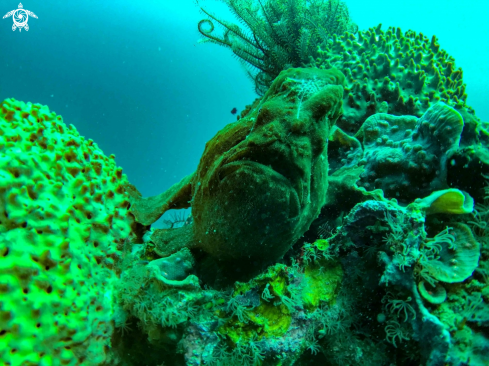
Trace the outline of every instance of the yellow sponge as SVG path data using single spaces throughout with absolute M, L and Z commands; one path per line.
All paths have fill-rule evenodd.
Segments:
M 427 215 L 439 213 L 452 214 L 464 214 L 471 213 L 474 208 L 474 200 L 468 193 L 457 189 L 446 189 L 444 190 L 436 191 L 424 198 L 415 200 L 414 204 L 425 210 Z
M 109 345 L 112 330 L 112 286 L 117 277 L 114 265 L 120 254 L 120 247 L 131 231 L 133 220 L 128 211 L 129 203 L 122 185 L 128 181 L 116 165 L 114 156 L 106 157 L 94 142 L 81 137 L 72 125 L 66 127 L 61 118 L 44 106 L 7 99 L 0 106 L 0 365 L 98 365 L 106 360 L 105 348 Z

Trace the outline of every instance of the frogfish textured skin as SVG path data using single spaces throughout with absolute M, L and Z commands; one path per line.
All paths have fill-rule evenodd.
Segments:
M 288 69 L 279 75 L 263 98 L 256 103 L 245 116 L 236 122 L 228 125 L 208 142 L 196 172 L 159 196 L 143 199 L 137 191 L 132 187 L 132 211 L 139 222 L 145 225 L 151 224 L 168 209 L 187 207 L 191 204 L 194 223 L 181 230 L 182 236 L 156 230 L 153 237 L 160 255 L 169 254 L 182 246 L 196 246 L 219 259 L 253 258 L 264 260 L 272 260 L 281 257 L 306 230 L 317 216 L 325 200 L 328 184 L 327 173 L 328 169 L 327 144 L 329 132 L 342 112 L 342 104 L 344 75 L 336 69 L 325 70 L 313 69 Z

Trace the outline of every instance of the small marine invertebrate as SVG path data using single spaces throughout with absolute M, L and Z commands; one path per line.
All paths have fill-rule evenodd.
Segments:
M 316 246 L 313 244 L 309 243 L 305 243 L 302 249 L 302 260 L 303 260 L 305 264 L 307 264 L 313 261 L 316 262 L 318 259 L 318 255 L 316 252 Z
M 330 335 L 345 332 L 347 328 L 351 325 L 352 319 L 353 319 L 345 308 L 338 306 L 340 305 L 327 306 L 323 305 L 317 309 L 313 316 L 319 321 L 319 327 L 321 328 L 318 332 L 320 335 L 319 339 L 326 335 Z
M 274 298 L 274 296 L 270 293 L 269 288 L 270 284 L 268 283 L 267 283 L 263 291 L 261 296 L 263 300 L 267 301 L 267 302 Z
M 405 329 L 403 329 L 399 323 L 399 322 L 393 320 L 389 320 L 385 328 L 386 338 L 386 340 L 397 348 L 396 341 L 396 337 L 401 344 L 403 340 L 408 340 L 411 338 L 408 334 Z
M 448 249 L 456 249 L 455 242 L 455 237 L 448 232 L 451 230 L 453 230 L 453 228 L 447 226 L 447 228 L 436 234 L 434 238 L 428 238 L 424 245 L 430 251 L 436 254 L 440 253 L 442 250 L 442 243 L 448 244 Z
M 372 259 L 376 256 L 379 250 L 379 249 L 376 245 L 372 244 L 363 247 L 363 253 L 367 258 Z
M 296 311 L 296 307 L 300 306 L 301 304 L 301 302 L 293 297 L 294 296 L 290 297 L 283 295 L 281 298 L 282 303 L 284 304 L 291 313 Z
M 319 238 L 321 239 L 325 239 L 330 237 L 334 235 L 338 230 L 339 229 L 332 224 L 333 223 L 327 222 L 318 227 L 317 233 Z
M 321 348 L 319 345 L 318 341 L 314 338 L 312 339 L 307 341 L 306 346 L 306 347 L 311 353 L 311 354 L 315 355 L 319 352 Z
M 413 316 L 413 320 L 416 319 L 416 312 L 413 307 L 408 303 L 412 301 L 413 298 L 409 297 L 405 300 L 394 299 L 393 296 L 394 296 L 391 292 L 387 292 L 382 301 L 385 305 L 386 310 L 391 311 L 389 312 L 393 313 L 397 312 L 398 317 L 402 311 L 405 317 L 404 322 L 409 320 L 411 314 Z
M 118 323 L 115 324 L 121 334 L 121 336 L 124 336 L 125 333 L 128 333 L 133 330 L 132 329 L 130 326 L 130 322 L 126 319 L 125 318 L 122 322 Z
M 240 300 L 236 297 L 232 297 L 228 302 L 226 310 L 230 312 L 234 315 L 237 316 L 238 320 L 243 323 L 247 323 L 248 321 L 249 316 L 247 313 L 250 309 L 243 305 Z
M 383 240 L 387 246 L 396 246 L 402 243 L 405 236 L 404 229 L 403 224 L 404 226 L 404 216 L 400 214 L 400 217 L 395 217 L 392 212 L 386 211 L 384 215 L 386 221 L 391 231 L 388 235 L 384 236 Z
M 489 304 L 485 303 L 481 292 L 474 292 L 470 294 L 464 294 L 465 300 L 465 306 L 462 312 L 467 321 L 472 322 L 489 322 Z
M 412 262 L 412 259 L 408 256 L 408 252 L 404 251 L 402 252 L 396 252 L 393 257 L 394 262 L 395 262 L 402 271 L 403 272 L 405 272 L 405 268 L 406 266 L 410 267 Z

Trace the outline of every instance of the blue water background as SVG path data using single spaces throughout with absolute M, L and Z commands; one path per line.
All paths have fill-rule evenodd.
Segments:
M 256 98 L 251 81 L 247 79 L 239 62 L 229 50 L 212 44 L 198 44 L 197 22 L 203 18 L 193 0 L 133 0 L 109 1 L 63 0 L 23 1 L 24 8 L 33 12 L 40 18 L 29 18 L 30 31 L 12 31 L 12 18 L 0 19 L 0 100 L 9 97 L 48 105 L 55 112 L 62 115 L 66 124 L 74 124 L 81 134 L 96 141 L 106 155 L 115 154 L 117 163 L 145 196 L 158 194 L 195 170 L 206 143 L 219 129 L 236 119 L 230 112 L 233 107 L 241 110 Z M 395 26 L 420 32 L 430 37 L 436 34 L 442 47 L 455 57 L 457 66 L 463 67 L 469 102 L 481 119 L 489 121 L 489 27 L 487 21 L 489 13 L 489 0 L 442 0 L 436 1 L 348 0 L 352 19 L 363 29 L 382 23 L 384 28 Z M 200 3 L 224 15 L 228 14 L 225 7 L 214 1 L 205 0 Z M 18 7 L 18 2 L 0 0 L 1 16 Z

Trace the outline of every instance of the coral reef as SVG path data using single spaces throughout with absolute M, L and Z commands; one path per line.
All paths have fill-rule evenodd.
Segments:
M 300 358 L 304 351 L 319 352 L 315 333 L 336 335 L 345 330 L 337 324 L 345 314 L 343 309 L 335 306 L 343 276 L 341 265 L 329 256 L 328 243 L 323 240 L 313 244 L 307 244 L 300 263 L 295 261 L 291 266 L 278 264 L 268 267 L 266 271 L 246 282 L 236 282 L 230 291 L 201 287 L 195 274 L 182 275 L 178 281 L 168 281 L 171 273 L 184 273 L 191 269 L 188 263 L 195 263 L 187 247 L 169 257 L 151 260 L 153 243 L 126 245 L 122 268 L 123 275 L 117 289 L 115 324 L 120 330 L 113 343 L 121 352 L 129 352 L 131 357 L 120 357 L 133 363 L 141 357 L 158 362 L 164 361 L 173 364 L 199 365 L 206 364 L 230 365 L 239 362 L 245 365 L 253 365 L 274 360 L 271 364 L 290 363 Z M 141 333 L 145 334 L 150 348 L 134 342 L 124 343 L 124 339 L 133 339 Z M 337 314 L 328 314 L 329 320 L 322 318 L 329 307 L 334 307 Z M 165 271 L 161 270 L 162 259 L 168 263 Z M 135 321 L 138 325 L 137 332 L 132 326 Z M 184 363 L 178 357 L 179 353 L 183 355 Z
M 482 287 L 488 286 L 471 277 L 479 261 L 479 245 L 473 237 L 468 226 L 460 223 L 449 223 L 450 227 L 429 239 L 426 233 L 437 229 L 440 213 L 425 217 L 426 211 L 421 209 L 422 199 L 403 208 L 393 200 L 367 201 L 356 205 L 347 216 L 340 231 L 329 240 L 332 250 L 340 256 L 347 274 L 360 273 L 360 277 L 353 279 L 355 285 L 349 291 L 361 291 L 361 301 L 352 306 L 370 309 L 383 309 L 381 315 L 377 316 L 377 322 L 385 324 L 385 340 L 396 348 L 397 364 L 404 364 L 403 357 L 420 357 L 417 362 L 430 365 L 447 364 L 457 365 L 470 360 L 471 354 L 466 352 L 447 322 L 446 315 L 440 317 L 439 309 L 452 310 L 454 305 L 445 303 L 457 299 L 476 284 Z M 362 322 L 372 329 L 376 328 L 370 319 L 376 319 L 373 315 L 363 317 Z M 379 266 L 384 268 L 379 281 L 371 281 L 369 277 L 379 270 Z M 474 307 L 481 314 L 488 310 L 483 307 L 478 308 L 483 303 L 476 297 Z M 466 329 L 470 333 L 478 334 L 479 342 L 485 337 L 475 327 Z M 381 304 L 368 294 L 383 293 Z M 467 323 L 461 319 L 458 328 L 463 329 Z M 460 287 L 449 286 L 455 282 L 464 282 Z M 487 358 L 479 356 L 483 361 L 474 364 L 487 364 Z M 427 282 L 438 288 L 436 292 L 430 287 L 425 286 Z M 444 286 L 435 283 L 439 281 L 444 282 Z
M 223 0 L 247 28 L 248 32 L 202 9 L 210 18 L 199 23 L 199 30 L 209 41 L 229 47 L 240 58 L 261 71 L 253 77 L 261 97 L 248 106 L 235 121 L 222 129 L 207 144 L 196 171 L 156 197 L 144 198 L 115 165 L 114 156 L 107 158 L 93 142 L 82 137 L 46 107 L 7 100 L 0 105 L 0 358 L 8 365 L 106 365 L 147 366 L 251 365 L 255 366 L 306 365 L 489 365 L 489 129 L 467 104 L 462 72 L 438 43 L 412 31 L 371 29 L 357 33 L 343 1 Z M 166 229 L 150 228 L 166 210 L 192 207 L 191 218 L 175 216 Z M 222 37 L 211 34 L 216 22 L 226 30 Z
M 460 149 L 465 121 L 460 112 L 442 102 L 431 105 L 421 117 L 377 114 L 367 118 L 354 138 L 337 127 L 319 131 L 329 136 L 330 144 L 327 157 L 331 162 L 330 176 L 319 174 L 328 184 L 321 213 L 301 239 L 296 236 L 281 249 L 286 251 L 243 277 L 232 273 L 240 265 L 228 256 L 196 244 L 195 228 L 192 224 L 176 229 L 155 231 L 147 235 L 148 242 L 142 246 L 143 258 L 150 256 L 154 263 L 175 263 L 174 256 L 189 250 L 198 260 L 189 260 L 199 278 L 210 286 L 206 290 L 180 289 L 179 301 L 202 303 L 202 294 L 215 299 L 196 313 L 183 309 L 183 315 L 175 319 L 174 349 L 182 353 L 186 365 L 214 364 L 277 365 L 313 362 L 331 365 L 397 364 L 456 365 L 468 363 L 474 353 L 475 365 L 489 362 L 484 352 L 489 342 L 482 329 L 487 326 L 487 244 L 480 238 L 485 236 L 487 209 L 479 204 L 474 212 L 474 198 L 467 192 L 449 186 L 447 179 L 451 156 Z M 280 121 L 297 134 L 294 124 L 314 116 L 317 100 L 329 100 L 330 82 L 322 82 L 315 69 L 290 69 L 278 78 L 262 100 L 255 103 L 240 120 L 224 129 L 208 144 L 201 162 L 205 174 L 213 175 L 214 156 L 226 157 L 227 151 L 242 151 L 243 146 L 255 148 L 269 125 L 257 121 Z M 199 166 L 197 173 L 158 197 L 143 199 L 133 190 L 131 209 L 139 222 L 146 224 L 173 205 L 180 206 L 179 189 L 192 204 L 195 225 L 207 207 L 199 205 L 199 192 L 208 186 L 209 197 L 216 198 L 219 189 L 206 183 Z M 244 218 L 241 214 L 250 208 L 257 214 L 262 212 L 259 203 L 267 207 L 266 193 L 256 189 L 260 201 L 250 201 L 251 190 L 241 195 L 251 207 L 243 203 L 237 213 L 223 207 L 212 211 L 212 218 L 226 212 L 246 223 L 253 222 L 254 217 Z M 225 236 L 221 249 L 250 251 L 242 242 L 246 237 L 241 229 L 236 236 Z M 218 241 L 208 228 L 224 226 L 206 222 L 203 226 L 215 245 Z M 237 154 L 244 161 L 262 159 L 253 149 L 254 155 Z M 169 332 L 169 323 L 154 321 L 161 328 L 156 334 Z M 262 234 L 258 222 L 246 230 Z M 131 312 L 137 322 L 144 322 L 145 316 Z M 266 215 L 256 215 L 267 230 Z M 234 221 L 228 225 L 238 231 L 241 224 Z M 159 294 L 166 298 L 171 295 L 168 287 Z M 285 99 L 286 107 L 271 108 L 270 100 L 278 107 Z M 486 149 L 482 138 L 474 146 Z M 275 170 L 286 171 L 278 165 L 270 164 Z M 242 123 L 247 127 L 244 133 L 237 127 Z M 217 289 L 221 287 L 233 289 L 227 293 Z M 239 189 L 239 182 L 234 181 L 232 187 Z M 263 253 L 262 246 L 257 246 L 257 253 Z M 281 231 L 271 228 L 279 238 Z M 230 135 L 241 143 L 225 138 Z M 373 178 L 375 186 L 367 186 Z M 310 136 L 302 129 L 302 136 Z
M 320 68 L 336 67 L 346 75 L 344 113 L 337 125 L 348 133 L 356 133 L 364 121 L 370 116 L 376 113 L 387 113 L 395 115 L 410 115 L 419 117 L 433 104 L 441 101 L 451 106 L 461 113 L 468 126 L 472 131 L 477 120 L 472 109 L 466 103 L 465 85 L 462 78 L 463 74 L 462 69 L 456 69 L 454 59 L 441 49 L 435 36 L 430 40 L 422 34 L 411 31 L 403 32 L 398 28 L 390 28 L 386 31 L 382 31 L 380 26 L 364 31 L 360 31 L 356 34 L 347 33 L 333 38 L 330 42 L 320 45 L 320 56 L 315 60 L 315 65 Z
M 129 202 L 122 187 L 126 178 L 115 164 L 114 156 L 106 157 L 93 141 L 82 138 L 73 126 L 66 126 L 61 118 L 44 106 L 7 99 L 0 104 L 0 350 L 0 359 L 7 365 L 96 365 L 104 362 L 112 333 L 113 293 L 117 277 L 116 263 L 119 257 L 122 242 L 130 235 L 134 221 L 128 212 Z
M 418 119 L 412 116 L 394 116 L 386 114 L 376 114 L 367 119 L 356 136 L 360 139 L 363 147 L 364 153 L 358 164 L 364 166 L 365 171 L 360 176 L 359 186 L 363 186 L 368 190 L 375 188 L 381 188 L 387 198 L 394 197 L 403 202 L 409 202 L 416 198 L 424 196 L 436 190 L 448 188 L 447 179 L 448 158 L 458 148 L 464 122 L 461 115 L 452 108 L 440 102 L 428 109 L 424 115 Z
M 489 166 L 484 158 L 488 153 L 487 146 L 477 137 L 470 146 L 463 147 L 463 132 L 466 127 L 465 121 L 460 113 L 442 102 L 438 102 L 430 107 L 419 119 L 413 116 L 397 116 L 381 113 L 369 117 L 354 136 L 350 136 L 337 126 L 330 136 L 329 155 L 332 175 L 342 175 L 347 170 L 357 169 L 358 179 L 356 184 L 370 191 L 381 188 L 386 198 L 396 198 L 399 202 L 408 203 L 415 199 L 429 194 L 434 191 L 456 187 L 466 190 L 477 199 L 481 200 L 483 189 L 481 180 L 476 180 L 473 184 L 463 178 L 463 174 L 481 177 Z M 461 165 L 460 157 L 468 150 L 475 152 L 471 157 L 472 164 Z M 478 165 L 476 172 L 469 172 L 471 166 Z M 483 134 L 479 130 L 478 137 Z

